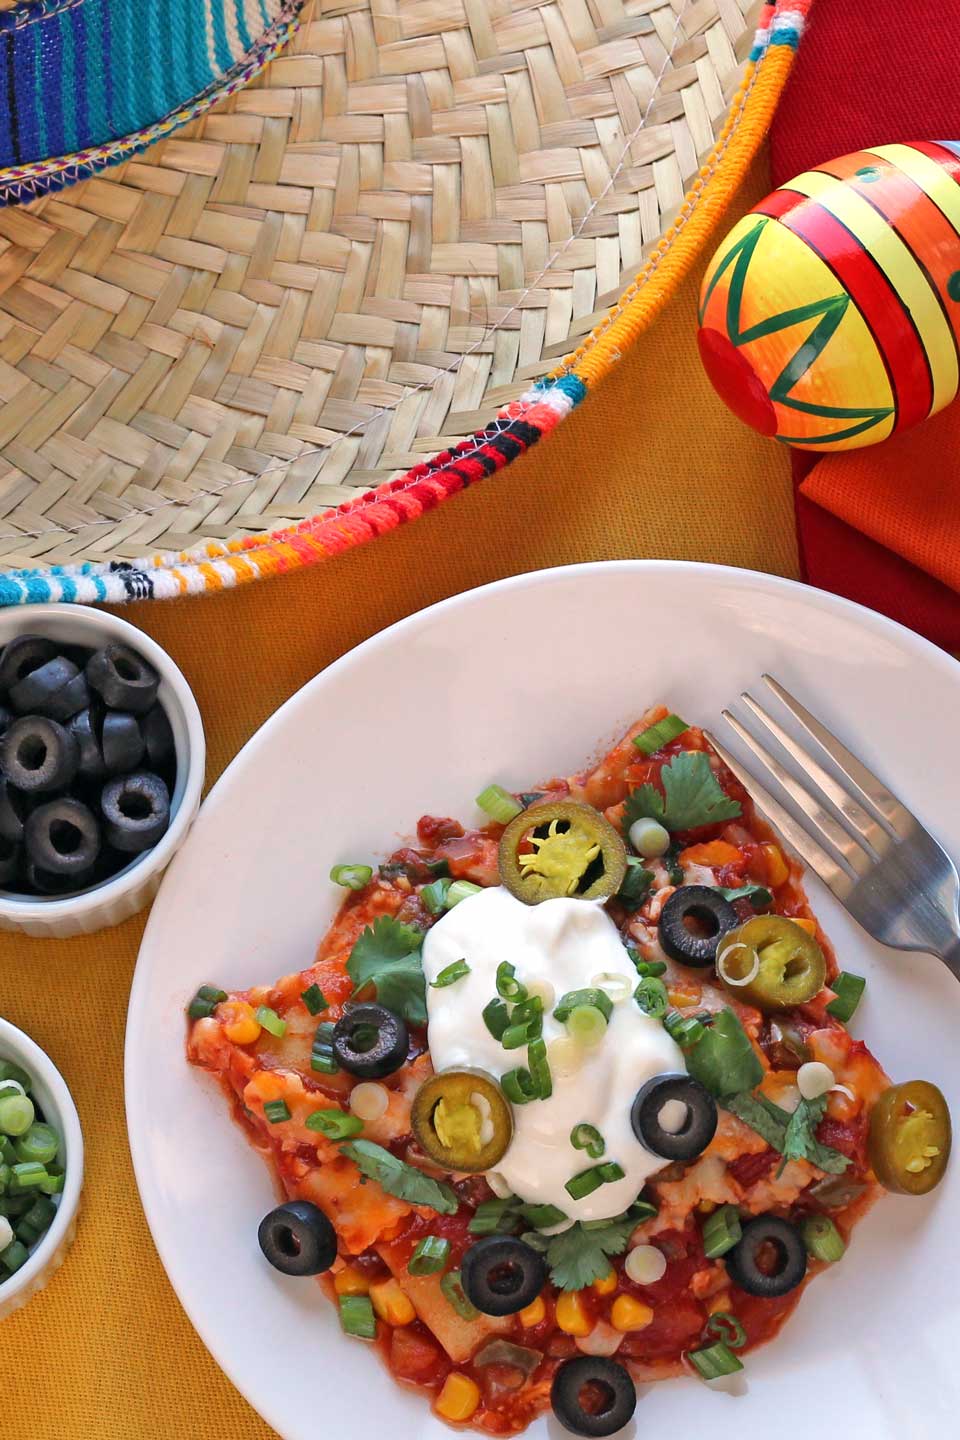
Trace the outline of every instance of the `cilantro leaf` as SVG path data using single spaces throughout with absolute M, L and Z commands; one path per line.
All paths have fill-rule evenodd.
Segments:
M 626 910 L 633 912 L 639 909 L 649 894 L 654 878 L 654 873 L 644 867 L 643 861 L 633 856 L 628 856 L 626 873 L 616 897 Z
M 791 1118 L 789 1112 L 785 1111 L 762 1095 L 745 1092 L 723 1098 L 723 1108 L 731 1112 L 752 1129 L 773 1148 L 783 1154 L 787 1126 Z
M 732 1009 L 726 1008 L 716 1014 L 703 1036 L 686 1055 L 687 1071 L 716 1097 L 723 1097 L 755 1089 L 763 1078 L 763 1067 L 739 1019 Z
M 610 1256 L 621 1254 L 626 1248 L 629 1238 L 639 1221 L 631 1216 L 615 1218 L 601 1228 L 587 1230 L 579 1223 L 551 1239 L 546 1253 L 553 1285 L 562 1290 L 579 1290 L 606 1276 L 610 1269 Z
M 747 884 L 738 888 L 717 886 L 713 887 L 723 898 L 730 902 L 741 900 L 749 900 L 756 911 L 773 904 L 773 896 L 767 887 L 755 884 Z
M 627 831 L 636 819 L 648 817 L 658 820 L 670 831 L 685 831 L 735 818 L 741 814 L 741 804 L 725 794 L 711 767 L 707 754 L 700 751 L 683 751 L 660 771 L 663 795 L 651 784 L 647 783 L 632 791 L 627 798 L 624 815 L 624 826 Z
M 455 1214 L 460 1201 L 451 1187 L 428 1176 L 375 1143 L 362 1139 L 341 1144 L 340 1151 L 356 1164 L 363 1176 L 376 1181 L 387 1193 L 416 1205 L 427 1206 L 442 1214 Z
M 425 985 L 420 954 L 423 938 L 421 931 L 390 916 L 380 916 L 361 933 L 354 945 L 346 965 L 346 970 L 354 984 L 354 994 L 369 983 L 373 984 L 378 1002 L 414 1025 L 426 1025 Z
M 817 1167 L 831 1174 L 842 1174 L 850 1163 L 849 1157 L 821 1144 L 816 1138 L 815 1131 L 823 1117 L 826 1107 L 826 1095 L 810 1100 L 802 1099 L 791 1117 L 786 1129 L 785 1142 L 783 1147 L 784 1165 L 791 1159 L 805 1159 Z
M 815 1131 L 825 1111 L 826 1097 L 822 1096 L 810 1101 L 802 1099 L 793 1114 L 782 1109 L 763 1095 L 746 1092 L 724 1097 L 721 1101 L 723 1108 L 736 1115 L 784 1157 L 778 1175 L 790 1159 L 805 1159 L 828 1174 L 842 1174 L 850 1163 L 848 1158 L 837 1151 L 821 1144 L 816 1138 Z

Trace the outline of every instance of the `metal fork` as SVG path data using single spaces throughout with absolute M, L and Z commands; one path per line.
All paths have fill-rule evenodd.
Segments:
M 724 719 L 803 812 L 806 821 L 800 824 L 708 731 L 707 739 L 762 812 L 872 937 L 891 948 L 924 952 L 938 956 L 960 980 L 960 878 L 952 860 L 916 818 L 846 746 L 777 681 L 767 674 L 761 678 L 814 744 L 830 758 L 844 778 L 844 785 L 747 692 L 740 699 L 767 733 L 804 773 L 804 784 L 727 709 L 722 712 Z

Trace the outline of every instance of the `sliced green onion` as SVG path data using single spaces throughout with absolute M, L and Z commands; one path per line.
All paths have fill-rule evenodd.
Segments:
M 548 1229 L 567 1220 L 567 1216 L 557 1207 L 550 1204 L 527 1203 L 521 1206 L 519 1212 L 525 1221 L 537 1230 Z M 604 1224 L 610 1223 L 606 1220 Z
M 11 1192 L 15 1194 L 36 1188 L 45 1180 L 49 1178 L 45 1166 L 37 1162 L 25 1162 L 12 1165 Z
M 613 1006 L 611 998 L 601 989 L 596 986 L 564 993 L 554 1010 L 554 1018 L 561 1023 L 565 1023 L 575 1008 L 591 1007 L 600 1011 L 604 1019 L 609 1021 Z
M 511 794 L 498 784 L 489 784 L 476 798 L 476 804 L 496 822 L 505 825 L 522 811 L 523 807 Z
M 502 999 L 493 999 L 486 1005 L 481 1013 L 486 1027 L 491 1035 L 499 1041 L 508 1027 L 510 1018 L 507 1006 Z
M 42 1233 L 48 1228 L 57 1214 L 57 1209 L 43 1194 L 37 1196 L 30 1207 L 23 1216 L 23 1220 L 31 1225 Z
M 332 867 L 329 873 L 329 877 L 332 882 L 355 891 L 360 891 L 369 883 L 373 875 L 373 868 L 367 865 L 347 864 L 339 864 Z
M 435 980 L 431 982 L 431 988 L 444 988 L 453 984 L 470 973 L 470 967 L 465 959 L 460 959 L 447 966 L 439 972 Z
M 439 878 L 423 886 L 419 893 L 421 901 L 429 913 L 435 916 L 443 913 L 447 906 L 447 896 L 453 882 L 448 878 Z
M 580 1005 L 571 1010 L 565 1023 L 570 1036 L 585 1048 L 593 1048 L 602 1041 L 607 1029 L 607 1020 L 600 1008 L 590 1005 Z
M 59 1147 L 59 1137 L 52 1127 L 42 1122 L 35 1122 L 26 1133 L 16 1140 L 15 1147 L 18 1160 L 25 1162 L 36 1162 L 44 1166 L 55 1160 Z
M 453 1270 L 444 1274 L 440 1282 L 440 1288 L 446 1300 L 460 1317 L 465 1320 L 471 1321 L 479 1318 L 479 1313 L 468 1299 L 463 1289 L 459 1270 Z
M 227 999 L 227 992 L 209 985 L 201 985 L 188 1006 L 187 1011 L 189 1018 L 193 1019 L 208 1018 L 212 1016 L 217 1005 Z
M 669 1008 L 669 999 L 666 987 L 660 978 L 652 976 L 645 976 L 640 982 L 634 992 L 634 997 L 640 1009 L 653 1020 L 663 1019 Z
M 691 1048 L 701 1041 L 706 1033 L 706 1028 L 697 1016 L 685 1016 L 678 1011 L 674 1010 L 668 1012 L 663 1018 L 664 1027 L 670 1035 L 681 1048 Z
M 502 961 L 498 966 L 496 974 L 496 987 L 498 994 L 502 999 L 512 1001 L 523 1001 L 527 999 L 527 991 L 525 986 L 516 979 L 515 966 L 507 961 Z
M 656 1205 L 650 1201 L 638 1197 L 627 1210 L 627 1215 L 639 1224 L 658 1215 L 659 1211 Z
M 743 1364 L 728 1346 L 722 1342 L 717 1342 L 711 1346 L 686 1353 L 686 1358 L 704 1381 L 711 1381 L 743 1370 Z
M 668 883 L 676 887 L 684 885 L 684 874 L 678 858 L 681 847 L 680 842 L 675 842 L 661 857 L 667 873 Z
M 815 1259 L 829 1263 L 834 1263 L 843 1257 L 846 1247 L 845 1243 L 832 1219 L 824 1215 L 810 1215 L 801 1224 L 801 1234 L 808 1253 Z
M 738 1208 L 732 1204 L 724 1204 L 714 1211 L 706 1218 L 702 1230 L 702 1238 L 705 1255 L 711 1259 L 719 1258 L 735 1246 L 741 1240 L 742 1230 Z
M 286 1022 L 270 1007 L 262 1005 L 256 1009 L 255 1017 L 259 1024 L 271 1034 L 278 1038 L 284 1036 L 286 1032 Z
M 550 1237 L 541 1234 L 534 1230 L 523 1232 L 520 1238 L 533 1249 L 542 1254 L 546 1252 L 549 1247 L 550 1241 Z M 610 1222 L 603 1222 L 607 1224 Z
M 866 986 L 866 978 L 842 970 L 830 985 L 837 997 L 826 1005 L 826 1012 L 844 1024 L 848 1023 L 857 1008 Z
M 419 1241 L 410 1258 L 407 1267 L 408 1273 L 414 1276 L 423 1276 L 437 1273 L 443 1269 L 449 1257 L 450 1243 L 447 1239 L 429 1234 Z
M 746 1331 L 738 1318 L 729 1312 L 717 1311 L 710 1316 L 704 1328 L 704 1338 L 720 1341 L 733 1349 L 741 1349 L 747 1342 Z
M 504 1093 L 511 1102 L 516 1105 L 522 1105 L 541 1098 L 535 1081 L 529 1070 L 521 1066 L 501 1076 L 500 1085 Z
M 484 1201 L 478 1206 L 468 1226 L 469 1233 L 475 1235 L 487 1235 L 506 1232 L 514 1228 L 516 1217 L 517 1203 L 514 1197 Z
M 338 1299 L 341 1324 L 344 1333 L 360 1338 L 369 1339 L 376 1339 L 376 1320 L 371 1300 L 367 1296 L 340 1295 Z
M 529 1042 L 527 1056 L 530 1075 L 539 1099 L 544 1100 L 548 1099 L 552 1093 L 552 1077 L 547 1057 L 546 1044 L 542 1037 Z
M 656 961 L 644 961 L 640 959 L 636 952 L 627 950 L 634 962 L 638 975 L 642 978 L 652 977 L 657 978 L 666 973 L 667 967 L 666 962 Z
M 540 995 L 535 994 L 514 1005 L 511 1015 L 511 1024 L 527 1024 L 531 1032 L 531 1038 L 538 1038 L 540 1031 L 538 1027 L 538 1022 L 542 1022 L 543 1000 Z M 537 1033 L 532 1033 L 535 1028 Z
M 21 1086 L 26 1092 L 32 1088 L 32 1081 L 27 1072 L 13 1062 L 9 1061 L 0 1061 L 0 1082 L 10 1080 Z
M 689 725 L 676 715 L 671 713 L 633 738 L 634 745 L 646 755 L 651 756 L 687 730 Z
M 361 1133 L 363 1129 L 363 1121 L 354 1115 L 348 1115 L 338 1109 L 324 1109 L 312 1113 L 304 1122 L 305 1128 L 319 1133 L 332 1140 L 346 1139 Z
M 578 1173 L 565 1183 L 565 1189 L 575 1201 L 586 1197 L 605 1183 L 611 1183 L 624 1177 L 624 1170 L 615 1162 L 605 1162 Z
M 65 1173 L 53 1174 L 48 1172 L 46 1178 L 39 1181 L 36 1188 L 44 1194 L 48 1196 L 61 1193 L 63 1192 L 65 1183 Z
M 338 1073 L 340 1067 L 334 1057 L 332 1049 L 332 1037 L 335 1026 L 333 1022 L 319 1022 L 312 1044 L 311 1059 L 311 1069 L 317 1072 L 329 1074 Z
M 591 1124 L 585 1122 L 581 1122 L 574 1126 L 570 1133 L 570 1143 L 576 1150 L 584 1150 L 592 1159 L 599 1159 L 604 1153 L 606 1147 L 603 1137 L 599 1130 Z
M 527 1044 L 529 1039 L 526 1024 L 514 1025 L 510 1024 L 505 1030 L 499 1041 L 504 1049 L 508 1050 L 521 1048 Z
M 311 1016 L 315 1016 L 328 1008 L 328 1003 L 322 991 L 317 984 L 313 983 L 302 993 L 300 997 Z
M 13 1092 L 0 1096 L 0 1131 L 11 1137 L 17 1137 L 27 1132 L 35 1119 L 35 1107 L 28 1096 Z
M 645 868 L 640 860 L 633 856 L 627 856 L 627 869 L 616 898 L 627 910 L 632 912 L 640 908 L 650 891 L 654 880 L 653 872 Z
M 283 1123 L 291 1118 L 291 1113 L 285 1101 L 281 1099 L 265 1102 L 263 1108 L 265 1118 L 272 1124 Z
M 28 1252 L 25 1246 L 18 1240 L 14 1240 L 0 1252 L 0 1263 L 10 1275 L 21 1268 L 26 1262 L 28 1258 Z
M 451 884 L 446 897 L 446 907 L 448 911 L 459 903 L 472 895 L 480 893 L 483 887 L 464 880 L 456 880 Z

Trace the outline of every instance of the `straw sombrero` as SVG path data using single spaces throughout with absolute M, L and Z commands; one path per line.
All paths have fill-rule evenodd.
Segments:
M 7 92 L 32 100 L 31 119 L 21 104 L 15 165 L 9 116 L 0 130 L 0 418 L 0 603 L 161 597 L 232 585 L 321 559 L 392 528 L 504 465 L 559 423 L 655 315 L 693 261 L 760 142 L 786 77 L 810 0 L 762 5 L 733 0 L 305 0 L 33 0 L 0 4 L 0 66 L 7 60 Z M 83 22 L 84 48 L 72 37 L 70 83 L 46 64 L 42 27 Z M 143 43 L 106 44 L 146 15 L 151 29 Z M 88 82 L 81 120 L 63 121 L 81 76 Z M 116 68 L 135 58 L 137 85 Z M 73 152 L 56 154 L 58 136 L 73 137 Z M 114 135 L 126 115 L 137 125 Z

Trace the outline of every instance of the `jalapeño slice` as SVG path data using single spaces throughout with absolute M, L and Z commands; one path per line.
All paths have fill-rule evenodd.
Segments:
M 502 883 L 518 899 L 529 905 L 560 897 L 595 899 L 612 896 L 620 889 L 627 869 L 626 849 L 620 834 L 598 811 L 583 803 L 562 801 L 529 808 L 508 824 L 502 836 L 499 849 L 499 866 Z
M 411 1117 L 412 1129 L 423 1151 L 434 1161 L 448 1171 L 479 1172 L 495 1167 L 508 1147 L 513 1133 L 512 1110 L 501 1088 L 492 1078 L 478 1071 L 450 1070 L 433 1076 L 422 1084 L 414 1098 Z
M 728 932 L 720 943 L 717 959 L 729 978 L 726 982 L 737 998 L 767 1012 L 790 1008 L 810 1001 L 825 985 L 826 967 L 823 951 L 815 938 L 788 918 L 772 914 L 755 916 L 738 928 Z M 746 982 L 737 983 L 739 974 L 748 974 L 753 968 L 753 956 L 759 961 L 756 973 Z
M 915 1195 L 926 1194 L 938 1184 L 946 1169 L 951 1147 L 951 1121 L 946 1101 L 941 1091 L 929 1081 L 911 1081 L 890 1087 L 880 1095 L 871 1112 L 869 1142 L 871 1164 L 880 1183 L 890 1191 Z

